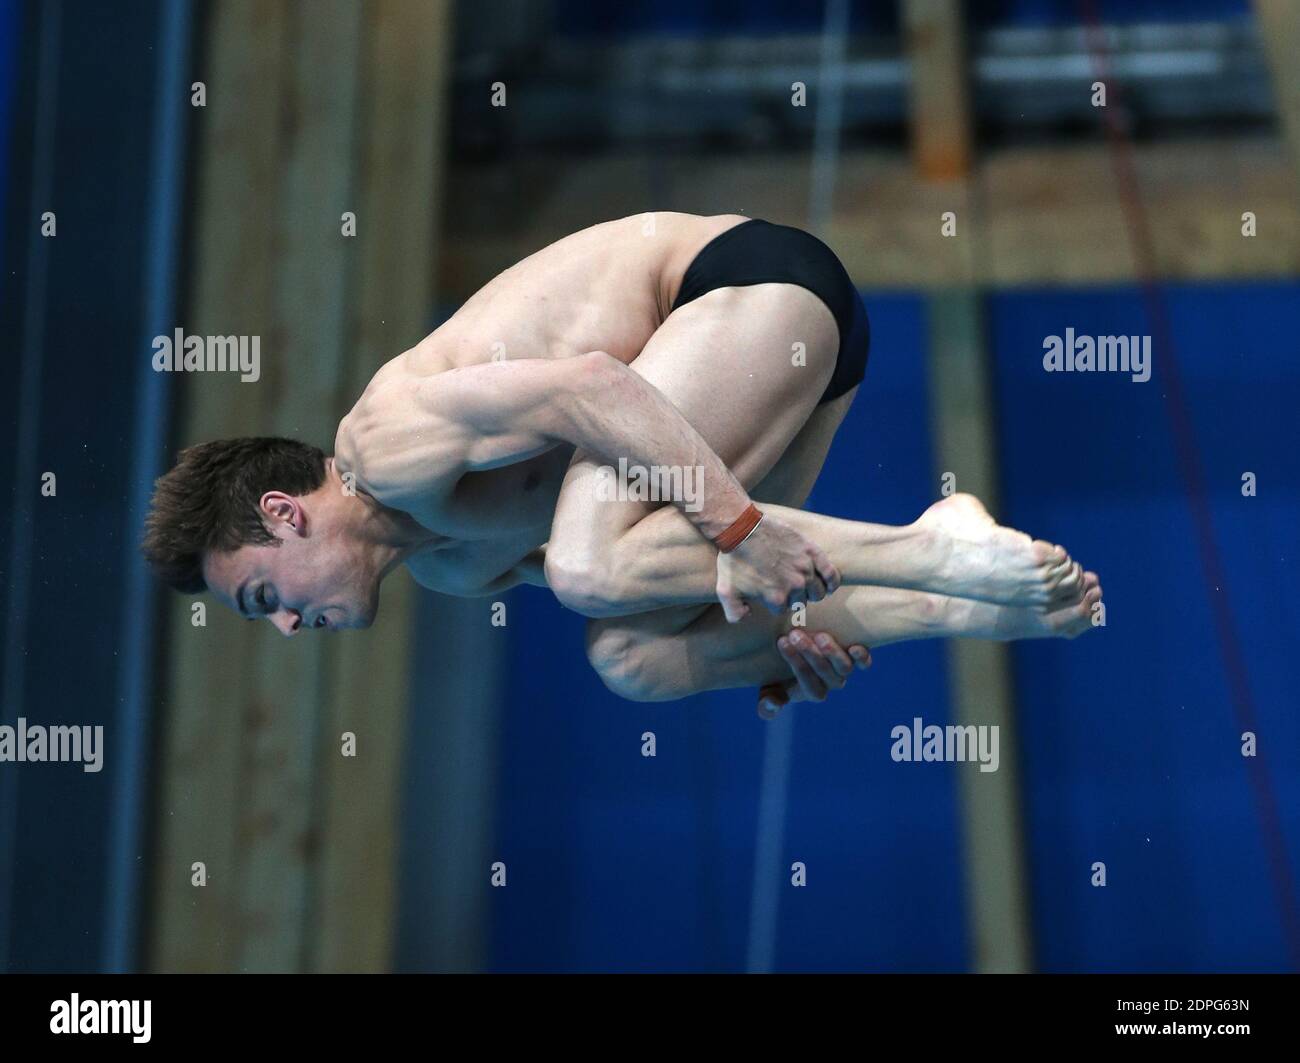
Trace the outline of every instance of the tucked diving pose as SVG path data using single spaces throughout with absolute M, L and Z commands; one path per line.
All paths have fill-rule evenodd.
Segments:
M 549 587 L 562 604 L 587 616 L 587 658 L 611 690 L 634 700 L 667 700 L 710 689 L 760 686 L 760 713 L 769 714 L 790 700 L 820 699 L 870 660 L 867 648 L 907 639 L 1072 637 L 1089 629 L 1102 588 L 1063 548 L 997 524 L 973 496 L 958 494 L 938 501 L 905 527 L 849 521 L 802 510 L 837 430 L 863 381 L 869 345 L 869 320 L 849 277 L 830 248 L 803 231 L 740 217 L 653 213 L 600 224 L 563 238 L 501 273 L 425 339 L 382 366 L 338 428 L 332 453 L 279 437 L 235 439 L 192 445 L 157 483 L 143 549 L 160 577 L 189 594 L 206 589 L 246 618 L 266 618 L 285 634 L 366 627 L 374 621 L 382 578 L 404 564 L 420 585 L 458 596 L 495 595 L 520 582 Z M 672 486 L 646 496 L 645 482 Z

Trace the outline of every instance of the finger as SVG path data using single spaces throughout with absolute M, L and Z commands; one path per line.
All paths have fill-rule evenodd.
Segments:
M 836 690 L 843 687 L 844 681 L 812 638 L 802 632 L 791 632 L 790 641 L 802 654 L 806 662 L 824 686 L 829 690 Z
M 718 597 L 724 611 L 724 615 L 728 623 L 735 623 L 744 618 L 749 613 L 749 608 L 742 598 L 732 593 L 719 591 Z
M 789 638 L 778 640 L 778 647 L 791 670 L 798 686 L 798 690 L 802 700 L 823 701 L 827 695 L 827 689 L 800 651 L 793 644 Z
M 830 560 L 828 556 L 821 548 L 814 545 L 813 550 L 813 559 L 816 572 L 826 587 L 828 594 L 833 593 L 841 585 L 841 576 L 836 567 Z
M 801 653 L 791 642 L 789 636 L 783 636 L 777 639 L 777 647 L 779 652 L 794 676 L 798 679 L 798 670 L 807 666 Z
M 850 656 L 829 634 L 822 632 L 811 636 L 838 676 L 844 679 L 852 673 L 854 666 L 853 660 Z
M 871 656 L 868 648 L 859 644 L 854 644 L 849 647 L 849 653 L 852 658 L 859 669 L 864 670 L 870 667 L 871 663 Z
M 813 575 L 809 580 L 804 589 L 806 600 L 810 603 L 818 602 L 824 599 L 829 592 L 820 577 Z
M 765 685 L 760 689 L 757 707 L 757 712 L 760 717 L 768 720 L 773 719 L 788 702 L 788 697 L 785 683 L 770 683 Z
M 833 666 L 818 647 L 810 643 L 802 652 L 806 661 L 829 692 L 841 689 L 845 686 L 845 679 L 839 675 Z

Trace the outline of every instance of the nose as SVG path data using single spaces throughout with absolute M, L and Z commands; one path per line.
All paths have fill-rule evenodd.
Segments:
M 287 637 L 291 637 L 298 631 L 302 624 L 301 614 L 291 609 L 282 608 L 270 615 L 269 619 L 280 632 Z

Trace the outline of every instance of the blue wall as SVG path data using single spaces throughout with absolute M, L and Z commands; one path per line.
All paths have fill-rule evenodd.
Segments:
M 660 706 L 631 704 L 608 694 L 583 660 L 581 619 L 559 607 L 545 591 L 523 590 L 510 603 L 510 687 L 504 713 L 498 852 L 509 868 L 509 887 L 493 891 L 493 968 L 501 970 L 737 970 L 745 963 L 764 725 L 754 713 L 755 691 L 710 694 Z M 894 764 L 888 757 L 890 727 L 917 714 L 944 723 L 947 711 L 943 654 L 938 642 L 891 647 L 843 693 L 821 706 L 801 706 L 794 736 L 782 876 L 796 859 L 808 866 L 809 887 L 782 890 L 776 964 L 783 970 L 961 970 L 965 953 L 954 781 L 951 766 Z M 894 524 L 909 521 L 930 502 L 933 479 L 921 358 L 925 335 L 921 302 L 913 297 L 871 299 L 874 353 L 866 385 L 839 437 L 811 508 Z M 658 736 L 658 757 L 640 756 L 640 735 L 648 729 Z
M 1227 581 L 1207 587 L 1173 439 L 1167 371 L 1158 363 L 1147 384 L 1108 374 L 1046 374 L 1041 369 L 1043 337 L 1072 326 L 1081 334 L 1149 333 L 1142 297 L 1133 289 L 1005 294 L 992 300 L 1008 521 L 1063 544 L 1103 576 L 1107 628 L 1070 643 L 1018 647 L 1015 656 L 1025 748 L 1026 797 L 1041 964 L 1046 970 L 1279 969 L 1290 963 L 1251 776 L 1260 774 L 1277 799 L 1291 874 L 1300 868 L 1300 668 L 1293 646 L 1299 623 L 1300 468 L 1296 456 L 1300 380 L 1295 337 L 1300 326 L 1300 285 L 1172 286 L 1166 291 L 1175 349 Z M 1240 634 L 1258 726 L 1260 760 L 1245 759 L 1210 604 L 1222 597 Z M 1088 885 L 1092 861 L 1107 863 L 1109 884 L 1103 891 Z M 1241 496 L 1241 475 L 1257 473 L 1258 497 Z
M 1251 774 L 1263 772 L 1281 810 L 1290 868 L 1300 867 L 1300 751 L 1295 654 L 1298 481 L 1294 428 L 1300 393 L 1293 338 L 1300 326 L 1300 288 L 1280 285 L 1175 287 L 1168 294 L 1177 350 L 1227 573 L 1226 587 L 1206 587 L 1173 444 L 1160 364 L 1147 384 L 1105 374 L 1046 374 L 1041 367 L 1043 337 L 1070 327 L 1093 334 L 1148 333 L 1142 298 L 1136 290 L 1017 292 L 989 300 L 1004 479 L 1004 521 L 1064 544 L 1104 578 L 1108 625 L 1076 641 L 1020 644 L 1013 656 L 1018 691 L 1034 925 L 1039 965 L 1045 970 L 1282 969 L 1289 961 Z M 531 589 L 511 600 L 511 648 L 497 851 L 510 868 L 510 888 L 492 891 L 494 969 L 735 970 L 744 966 L 763 733 L 749 692 L 701 696 L 676 704 L 641 706 L 612 698 L 582 662 L 581 620 Z M 808 863 L 809 887 L 782 890 L 776 967 L 785 970 L 961 970 L 968 964 L 954 777 L 946 765 L 894 765 L 888 758 L 888 729 L 915 714 L 943 723 L 949 712 L 940 644 L 912 643 L 879 650 L 873 670 L 823 706 L 798 706 L 783 861 Z M 893 523 L 909 521 L 935 497 L 926 411 L 921 303 L 908 297 L 869 298 L 875 334 L 869 375 L 809 506 L 832 513 Z M 1209 595 L 1226 595 L 1244 645 L 1263 758 L 1244 760 Z M 639 736 L 647 729 L 658 735 L 658 758 L 641 758 Z M 1241 497 L 1241 472 L 1259 477 L 1259 496 Z M 1090 886 L 1093 861 L 1107 864 L 1107 888 Z

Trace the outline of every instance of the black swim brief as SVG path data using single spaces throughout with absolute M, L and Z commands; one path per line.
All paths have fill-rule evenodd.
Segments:
M 819 297 L 832 313 L 839 329 L 840 343 L 833 375 L 818 405 L 844 395 L 864 379 L 870 339 L 869 322 L 861 299 L 837 256 L 817 238 L 801 230 L 756 219 L 740 223 L 716 237 L 699 252 L 686 271 L 673 310 L 717 288 L 770 283 L 788 283 L 801 286 Z

